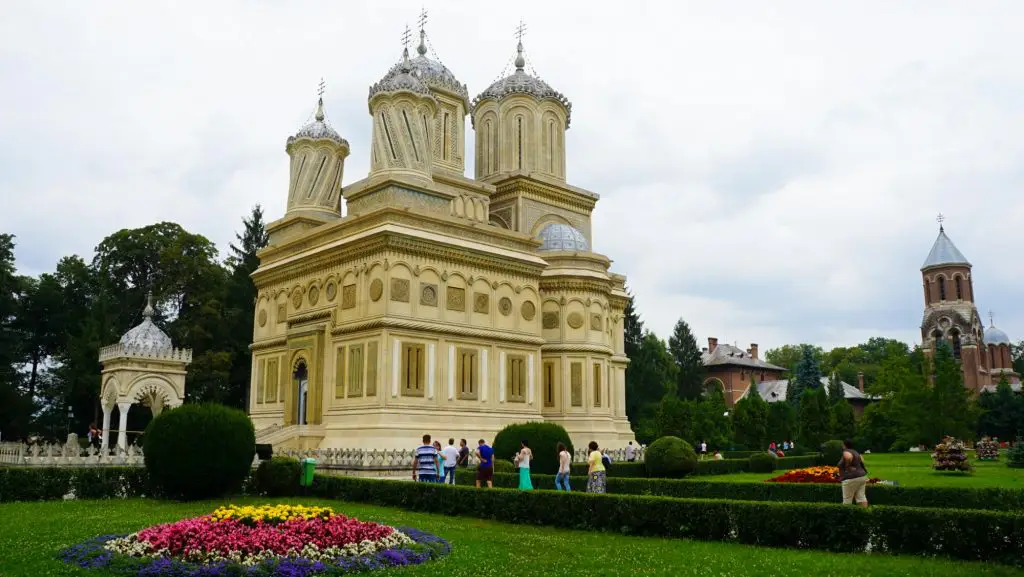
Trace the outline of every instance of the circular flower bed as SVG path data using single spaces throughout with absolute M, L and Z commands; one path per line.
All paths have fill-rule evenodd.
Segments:
M 817 466 L 808 468 L 790 470 L 779 476 L 767 480 L 764 482 L 779 483 L 840 483 L 838 467 L 832 466 Z M 869 484 L 879 483 L 881 480 L 877 478 L 870 478 L 868 481 Z
M 258 577 L 285 576 L 339 575 L 389 567 L 421 563 L 442 556 L 450 551 L 450 545 L 441 538 L 410 528 L 398 528 L 359 520 L 335 513 L 330 508 L 277 505 L 257 507 L 222 507 L 209 515 L 151 527 L 129 535 L 105 535 L 64 550 L 61 554 L 62 560 L 83 568 L 99 568 L 118 575 L 155 576 L 188 576 L 243 575 Z

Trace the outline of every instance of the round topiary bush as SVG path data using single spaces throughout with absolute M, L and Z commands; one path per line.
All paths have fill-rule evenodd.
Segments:
M 527 440 L 534 457 L 530 464 L 531 472 L 543 474 L 556 474 L 558 470 L 558 453 L 556 449 L 559 442 L 564 443 L 572 456 L 573 448 L 569 435 L 562 426 L 552 423 L 529 422 L 508 425 L 496 435 L 492 446 L 494 450 L 494 459 L 496 464 L 502 460 L 509 461 L 519 452 L 521 440 Z
M 692 446 L 682 439 L 672 436 L 667 436 L 656 439 L 647 449 L 645 455 L 645 464 L 649 476 L 666 478 L 686 476 L 694 471 L 697 463 L 697 456 Z
M 155 484 L 166 496 L 177 499 L 192 500 L 219 497 L 241 488 L 250 471 L 255 452 L 255 437 L 253 424 L 243 411 L 215 404 L 187 405 L 164 411 L 150 422 L 143 437 L 144 460 L 147 471 Z
M 1015 468 L 1024 468 L 1024 442 L 1018 441 L 1013 448 L 1009 449 L 1007 456 L 1008 458 L 1007 463 L 1008 467 Z
M 748 471 L 754 473 L 770 473 L 776 470 L 777 458 L 772 456 L 765 452 L 759 452 L 750 456 L 748 462 Z
M 512 461 L 505 459 L 495 459 L 493 462 L 493 473 L 513 473 L 517 472 L 516 468 Z M 532 462 L 531 464 L 531 471 L 532 469 Z
M 298 460 L 290 457 L 278 456 L 261 462 L 256 471 L 256 491 L 260 494 L 272 497 L 292 496 L 298 493 L 299 483 L 302 469 Z
M 845 448 L 843 442 L 838 440 L 829 440 L 824 443 L 822 447 L 822 451 L 824 463 L 831 466 L 835 465 L 842 459 Z

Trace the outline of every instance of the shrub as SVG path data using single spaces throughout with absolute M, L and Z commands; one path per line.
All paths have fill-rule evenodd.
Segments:
M 503 459 L 493 459 L 493 471 L 496 473 L 515 473 L 517 470 L 515 466 L 511 461 Z
M 824 443 L 822 449 L 823 460 L 826 465 L 837 465 L 842 458 L 845 450 L 843 441 L 837 440 L 829 440 Z
M 529 422 L 508 425 L 495 436 L 493 446 L 495 457 L 495 462 L 511 459 L 521 448 L 521 440 L 527 440 L 534 457 L 530 465 L 531 471 L 547 474 L 556 474 L 559 466 L 558 455 L 556 448 L 559 442 L 565 443 L 571 456 L 573 448 L 569 435 L 562 426 L 554 423 Z
M 987 437 L 976 443 L 975 447 L 976 451 L 976 455 L 979 460 L 987 460 L 996 461 L 999 457 L 999 447 L 998 442 L 992 440 Z
M 749 457 L 748 471 L 754 473 L 770 473 L 776 470 L 777 458 L 765 453 L 756 453 Z
M 693 448 L 689 443 L 677 437 L 667 436 L 658 439 L 649 446 L 645 455 L 645 463 L 648 474 L 652 477 L 680 477 L 690 474 L 697 468 L 697 458 Z
M 474 488 L 422 483 L 397 483 L 351 477 L 317 476 L 312 492 L 318 496 L 433 513 L 490 519 L 505 522 L 665 537 L 737 542 L 764 546 L 793 547 L 840 552 L 864 552 L 871 543 L 871 553 L 914 554 L 1024 565 L 1024 553 L 1019 546 L 1023 518 L 1018 514 L 995 511 L 893 507 L 858 508 L 835 503 L 754 502 L 738 500 L 712 500 L 633 495 L 595 495 L 582 492 L 526 491 L 503 489 L 478 490 Z M 660 482 L 691 485 L 695 482 L 665 480 Z M 618 482 L 639 483 L 643 481 L 622 479 Z
M 140 467 L 93 467 L 83 468 L 61 467 L 0 467 L 0 502 L 50 500 L 61 500 L 66 495 L 71 494 L 80 499 L 132 498 L 153 496 L 154 492 L 145 469 Z
M 1008 451 L 1007 465 L 1012 468 L 1024 468 L 1024 442 L 1018 441 L 1013 448 Z
M 272 497 L 292 496 L 298 493 L 299 484 L 302 468 L 298 460 L 290 457 L 277 456 L 260 463 L 255 473 L 255 493 Z
M 165 411 L 152 420 L 143 436 L 145 465 L 155 483 L 165 495 L 173 498 L 190 500 L 219 497 L 240 489 L 250 472 L 255 452 L 255 437 L 252 423 L 244 411 L 214 404 L 187 405 Z

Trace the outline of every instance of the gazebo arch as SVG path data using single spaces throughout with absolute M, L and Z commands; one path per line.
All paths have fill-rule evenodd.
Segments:
M 184 402 L 186 367 L 191 361 L 192 350 L 174 348 L 170 338 L 152 322 L 154 312 L 151 295 L 144 310 L 142 323 L 125 333 L 117 344 L 100 349 L 99 360 L 102 366 L 101 406 L 103 411 L 102 450 L 108 450 L 111 415 L 115 404 L 119 410 L 118 451 L 127 451 L 127 416 L 132 404 L 141 404 L 149 407 L 155 417 L 165 408 L 177 407 Z

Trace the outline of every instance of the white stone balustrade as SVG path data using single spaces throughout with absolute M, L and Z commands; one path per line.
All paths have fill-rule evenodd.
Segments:
M 135 358 L 141 358 L 159 360 L 167 360 L 179 362 L 190 363 L 192 359 L 192 352 L 190 349 L 170 348 L 158 348 L 127 346 L 120 343 L 103 347 L 99 350 L 99 360 L 101 363 L 112 359 L 128 357 Z

